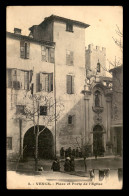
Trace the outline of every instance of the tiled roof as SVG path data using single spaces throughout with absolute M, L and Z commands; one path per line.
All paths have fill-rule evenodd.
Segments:
M 73 23 L 75 25 L 85 28 L 89 27 L 90 25 L 79 21 L 73 20 L 66 18 L 54 15 L 52 15 L 50 16 L 45 18 L 43 22 L 41 23 L 40 24 L 41 27 L 42 25 L 51 21 L 56 21 L 69 22 Z

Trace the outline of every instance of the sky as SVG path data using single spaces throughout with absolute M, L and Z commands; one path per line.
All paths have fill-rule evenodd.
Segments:
M 56 15 L 78 21 L 83 22 L 90 25 L 90 27 L 86 28 L 85 31 L 85 46 L 88 47 L 88 45 L 92 43 L 95 46 L 105 47 L 106 49 L 106 58 L 110 60 L 110 61 L 114 61 L 116 55 L 116 59 L 122 58 L 122 54 L 118 46 L 116 46 L 114 42 L 112 37 L 119 38 L 115 31 L 117 29 L 116 25 L 118 26 L 122 33 L 123 31 L 123 8 L 120 6 L 9 6 L 7 7 L 6 24 L 7 24 L 6 29 L 7 31 L 12 32 L 14 31 L 14 27 L 22 29 L 22 35 L 29 35 L 29 27 L 40 24 L 44 19 L 44 18 L 49 16 L 53 14 Z M 109 66 L 108 60 L 107 62 L 107 66 Z

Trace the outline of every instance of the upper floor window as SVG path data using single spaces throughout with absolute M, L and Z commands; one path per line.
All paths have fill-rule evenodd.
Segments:
M 12 150 L 12 137 L 7 137 L 6 142 L 7 148 L 8 150 Z
M 72 61 L 74 61 L 73 56 L 73 51 L 67 50 L 66 51 L 66 65 L 73 65 L 74 62 Z
M 16 69 L 7 69 L 7 87 L 9 88 L 13 88 L 17 90 L 22 89 L 29 90 L 29 80 L 31 76 L 31 73 L 33 72 L 27 71 Z
M 72 125 L 73 123 L 73 117 L 74 116 L 70 115 L 68 117 L 68 125 Z
M 20 57 L 25 59 L 29 59 L 30 47 L 30 43 L 28 42 L 26 42 L 22 40 L 20 42 Z
M 67 24 L 66 22 L 66 31 L 73 32 L 73 24 L 68 22 Z
M 54 63 L 54 48 L 47 47 L 45 46 L 41 46 L 41 51 L 42 61 L 53 63 Z
M 45 115 L 46 117 L 47 113 L 47 106 L 40 106 L 40 115 Z
M 100 63 L 98 59 L 97 68 L 97 72 L 100 72 Z
M 40 87 L 39 91 L 42 91 L 49 92 L 53 91 L 53 73 L 44 73 L 40 72 Z
M 67 75 L 67 93 L 70 94 L 74 94 L 74 76 L 70 75 Z

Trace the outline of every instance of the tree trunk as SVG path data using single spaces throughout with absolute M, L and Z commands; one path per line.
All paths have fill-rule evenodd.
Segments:
M 87 174 L 87 168 L 86 157 L 84 157 L 84 161 L 85 171 Z
M 35 152 L 35 171 L 39 170 L 38 169 L 38 132 L 36 135 L 36 139 Z

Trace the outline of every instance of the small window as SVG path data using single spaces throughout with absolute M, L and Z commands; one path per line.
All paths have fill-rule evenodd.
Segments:
M 97 72 L 100 72 L 100 63 L 98 59 L 97 68 Z
M 40 115 L 45 115 L 46 117 L 47 113 L 47 106 L 40 106 Z
M 26 107 L 23 105 L 16 105 L 16 114 L 25 114 L 24 108 Z
M 68 118 L 68 125 L 72 125 L 73 123 L 73 116 L 69 115 Z
M 71 23 L 67 23 L 66 26 L 66 31 L 73 32 L 73 24 Z
M 12 150 L 12 137 L 7 137 L 7 138 L 6 142 L 8 143 L 6 143 L 7 147 L 8 150 Z

